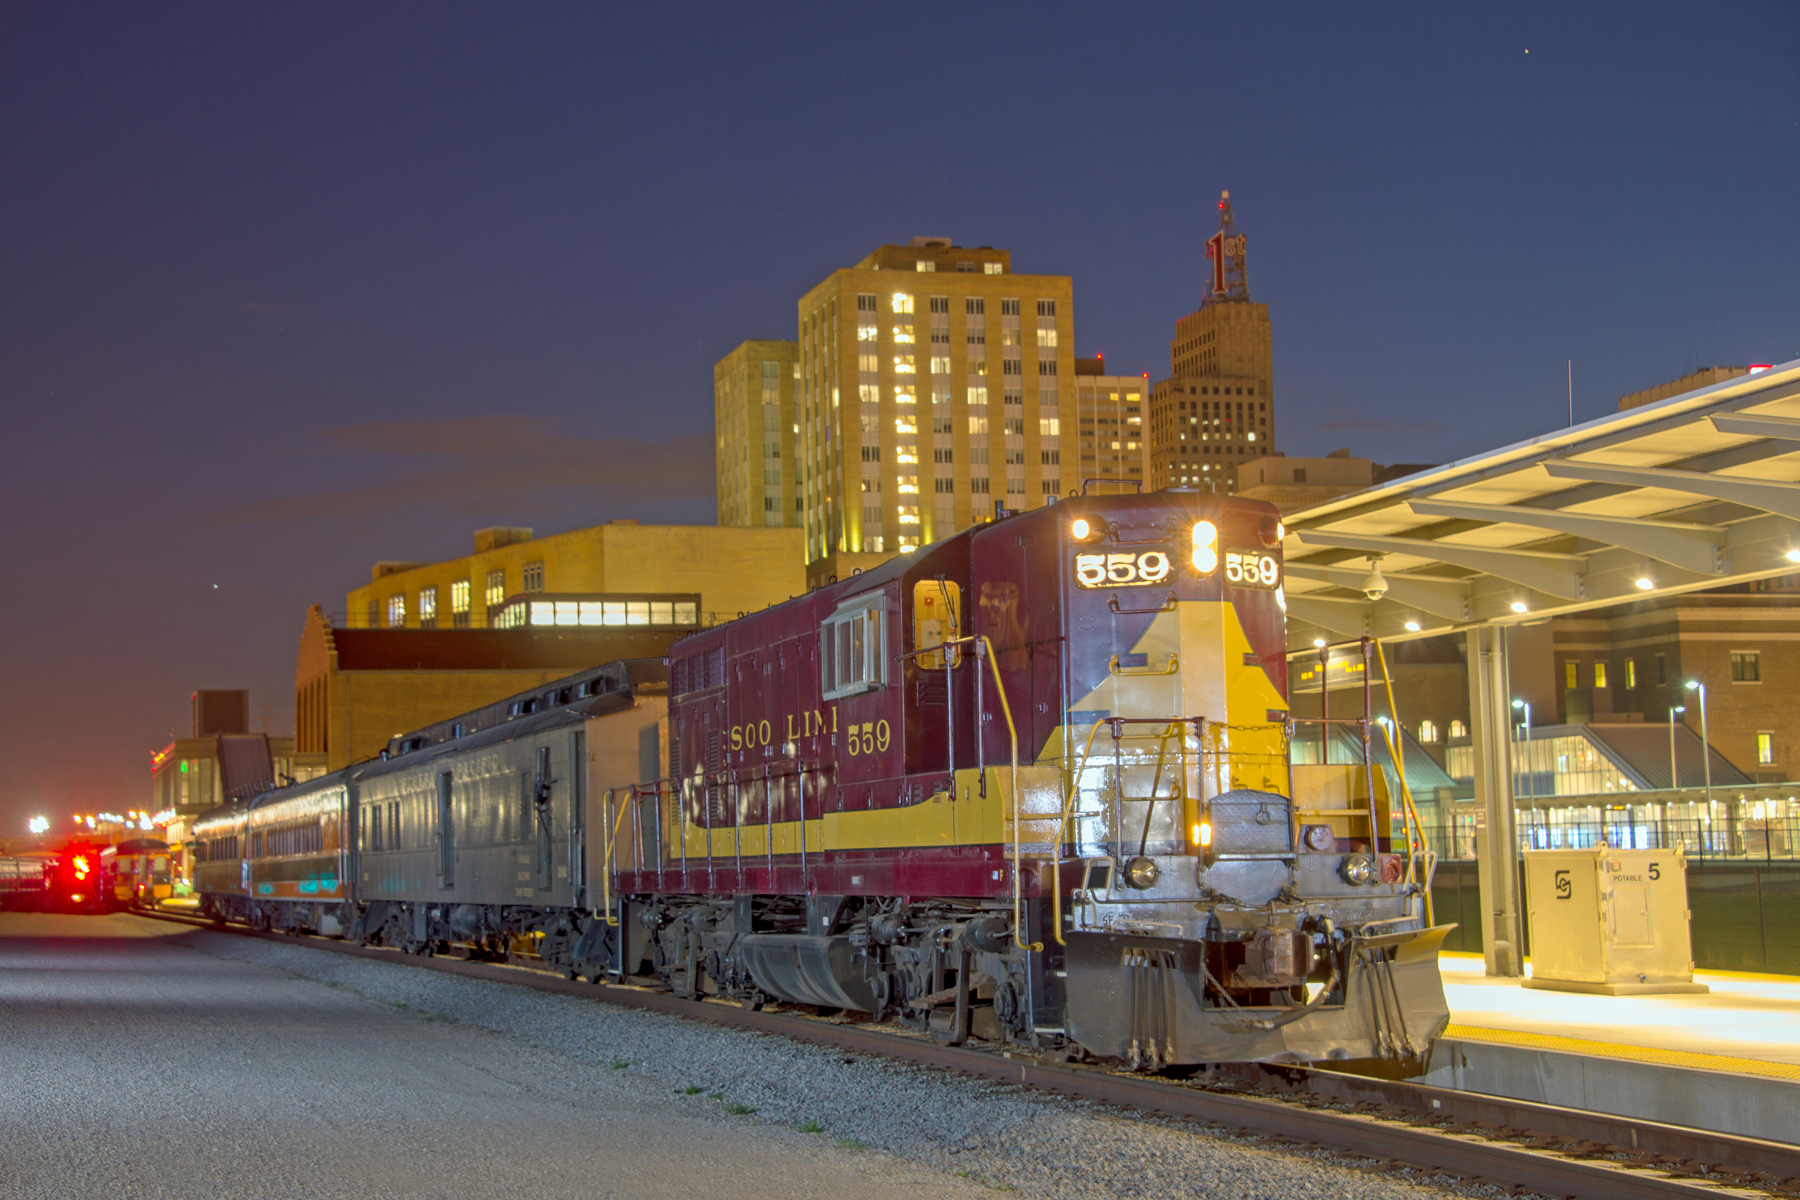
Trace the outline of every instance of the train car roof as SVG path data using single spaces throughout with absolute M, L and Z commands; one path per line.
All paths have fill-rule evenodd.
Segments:
M 570 705 L 518 718 L 503 724 L 384 759 L 368 760 L 351 768 L 358 780 L 373 779 L 427 765 L 451 755 L 496 745 L 566 727 L 580 725 L 589 718 L 588 705 Z M 606 711 L 615 711 L 628 705 L 628 694 L 614 693 L 612 698 L 627 697 L 626 704 L 609 705 Z
M 554 708 L 581 704 L 615 693 L 633 694 L 667 685 L 668 670 L 665 658 L 618 659 L 538 686 L 455 716 L 391 738 L 385 751 L 389 759 L 409 755 L 442 742 L 459 739 Z

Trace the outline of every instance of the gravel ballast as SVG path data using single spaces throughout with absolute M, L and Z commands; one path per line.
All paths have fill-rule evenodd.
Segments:
M 1157 1117 L 855 1053 L 552 993 L 223 933 L 197 932 L 181 940 L 207 955 L 271 968 L 428 1021 L 464 1028 L 469 1036 L 509 1037 L 582 1064 L 609 1067 L 608 1082 L 660 1100 L 671 1096 L 732 1118 L 805 1134 L 844 1151 L 878 1152 L 992 1189 L 1069 1200 L 1111 1197 L 1331 1198 L 1511 1195 L 1510 1189 L 1476 1181 L 1458 1181 L 1424 1171 L 1395 1171 L 1338 1151 L 1289 1144 L 1256 1145 L 1256 1135 L 1170 1118 Z

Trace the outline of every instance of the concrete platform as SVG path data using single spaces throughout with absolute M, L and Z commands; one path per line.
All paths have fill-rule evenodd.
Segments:
M 1611 996 L 1526 988 L 1517 980 L 1487 979 L 1479 956 L 1446 955 L 1441 959 L 1452 1025 L 1434 1049 L 1425 1081 L 1439 1085 L 1800 1144 L 1800 979 L 1701 972 L 1695 980 L 1709 985 L 1709 993 Z

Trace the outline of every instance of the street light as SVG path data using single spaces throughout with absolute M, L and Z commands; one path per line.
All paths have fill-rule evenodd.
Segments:
M 1530 740 L 1530 719 L 1531 709 L 1529 703 L 1519 699 L 1515 699 L 1511 702 L 1513 708 L 1523 712 L 1523 719 L 1522 723 L 1524 732 L 1526 773 L 1528 782 L 1527 798 L 1531 798 L 1534 794 L 1534 782 L 1531 775 L 1532 765 L 1529 752 Z
M 1690 680 L 1685 685 L 1688 690 L 1694 690 L 1698 693 L 1702 726 L 1703 757 L 1706 797 L 1710 812 L 1713 798 L 1710 768 L 1710 740 L 1707 730 L 1706 695 L 1705 685 L 1698 681 Z
M 1669 741 L 1671 780 L 1670 787 L 1671 791 L 1678 790 L 1678 784 L 1675 731 L 1675 715 L 1685 713 L 1686 709 L 1684 705 L 1670 707 L 1669 730 Z
M 29 831 L 34 834 L 43 834 L 47 832 L 49 827 L 49 822 L 47 818 L 40 816 L 29 818 L 28 825 Z

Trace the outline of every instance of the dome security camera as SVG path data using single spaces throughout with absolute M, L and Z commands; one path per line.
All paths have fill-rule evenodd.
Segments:
M 1370 558 L 1370 571 L 1361 584 L 1361 589 L 1370 601 L 1378 601 L 1387 593 L 1387 582 L 1381 573 L 1376 559 Z

